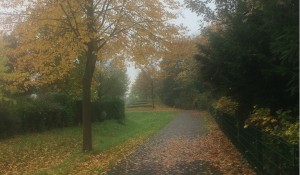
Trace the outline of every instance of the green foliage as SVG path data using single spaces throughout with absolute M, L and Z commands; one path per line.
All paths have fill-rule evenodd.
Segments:
M 118 97 L 110 97 L 112 98 L 108 98 L 102 99 L 93 103 L 93 119 L 96 121 L 101 121 L 109 119 L 114 119 L 122 121 L 125 117 L 125 105 L 124 100 Z
M 22 119 L 23 130 L 28 131 L 39 131 L 53 128 L 69 126 L 73 124 L 73 120 L 74 116 L 71 110 L 72 103 L 68 102 L 69 100 L 67 96 L 63 94 L 46 94 L 44 95 L 38 95 L 37 98 L 25 98 L 21 99 L 17 105 L 17 110 L 18 116 L 22 116 L 21 121 Z
M 236 113 L 239 105 L 238 102 L 234 101 L 233 99 L 229 97 L 224 96 L 222 97 L 218 100 L 217 101 L 214 105 L 214 107 L 217 111 L 221 112 L 230 116 L 236 117 Z
M 1 115 L 0 116 L 1 125 L 0 126 L 1 136 L 4 137 L 15 134 L 19 133 L 28 132 L 33 132 L 42 131 L 55 128 L 61 127 L 72 126 L 75 122 L 75 114 L 73 110 L 74 103 L 68 95 L 64 94 L 57 94 L 40 94 L 35 96 L 29 97 L 21 97 L 15 98 L 15 103 L 1 103 L 0 110 Z
M 0 138 L 2 137 L 6 137 L 10 135 L 18 133 L 18 132 L 20 128 L 20 118 L 16 117 L 13 113 L 11 109 L 14 107 L 11 103 L 5 102 L 1 102 L 0 105 Z
M 217 8 L 214 14 L 214 18 L 209 19 L 215 21 L 215 23 L 203 30 L 203 36 L 207 37 L 208 43 L 199 43 L 198 47 L 199 53 L 196 58 L 201 66 L 199 70 L 200 79 L 198 84 L 205 82 L 211 85 L 211 88 L 205 89 L 219 96 L 228 95 L 234 97 L 240 104 L 238 111 L 245 119 L 250 112 L 253 105 L 266 106 L 270 107 L 273 112 L 279 109 L 292 109 L 293 116 L 297 116 L 299 109 L 298 105 L 299 87 L 299 15 L 299 1 L 274 1 L 270 0 L 262 1 L 248 1 L 233 0 L 229 1 L 216 1 Z M 203 15 L 210 16 L 209 12 L 205 9 L 209 6 L 203 2 L 198 0 L 194 1 L 190 1 L 190 7 L 198 13 Z
M 156 80 L 153 76 L 151 72 L 149 72 L 142 70 L 138 75 L 136 78 L 135 82 L 133 85 L 131 92 L 133 94 L 139 98 L 139 100 L 144 100 L 151 99 L 152 97 L 152 90 L 155 91 L 156 91 L 156 84 L 157 86 Z
M 197 109 L 209 109 L 210 106 L 212 102 L 212 96 L 210 92 L 205 92 L 203 93 L 198 93 L 195 98 L 194 101 L 194 107 Z
M 82 103 L 74 101 L 71 96 L 64 93 L 48 93 L 44 94 L 38 94 L 35 96 L 30 97 L 26 96 L 14 98 L 16 103 L 9 101 L 0 103 L 0 137 L 5 137 L 21 133 L 32 132 L 36 132 L 76 125 L 82 122 L 82 113 L 81 109 Z M 123 121 L 125 117 L 125 105 L 123 100 L 118 97 L 109 97 L 93 102 L 92 109 L 93 121 L 101 121 L 109 119 L 114 119 Z
M 299 121 L 295 121 L 291 115 L 290 116 L 291 111 L 285 111 L 281 109 L 277 111 L 276 110 L 276 114 L 271 114 L 271 110 L 268 108 L 260 108 L 254 107 L 253 113 L 250 116 L 246 121 L 244 127 L 246 128 L 250 125 L 251 125 L 260 129 L 267 133 L 284 139 L 290 143 L 294 144 L 298 144 L 299 140 Z
M 96 74 L 95 76 L 96 78 L 100 83 L 100 84 L 97 89 L 98 93 L 98 98 L 103 98 L 118 97 L 122 98 L 124 97 L 127 90 L 128 90 L 129 80 L 126 73 L 126 68 L 124 67 L 118 67 L 107 63 L 104 65 L 102 65 Z

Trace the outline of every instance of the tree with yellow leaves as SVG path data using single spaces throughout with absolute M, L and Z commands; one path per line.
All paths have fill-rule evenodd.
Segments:
M 199 86 L 195 83 L 199 75 L 198 76 L 197 70 L 200 66 L 193 57 L 197 52 L 197 43 L 204 43 L 206 38 L 200 37 L 187 37 L 185 38 L 177 38 L 167 45 L 169 52 L 166 53 L 165 56 L 159 64 L 160 68 L 159 74 L 160 84 L 159 92 L 158 93 L 162 101 L 166 104 L 173 106 L 184 108 L 193 108 L 197 102 L 197 97 L 199 93 Z
M 60 80 L 67 78 L 74 69 L 80 65 L 84 65 L 82 84 L 83 118 L 83 150 L 92 150 L 91 119 L 91 85 L 97 61 L 110 58 L 132 58 L 139 61 L 139 57 L 135 57 L 129 52 L 134 48 L 138 47 L 142 48 L 148 46 L 139 41 L 148 41 L 156 48 L 163 49 L 162 45 L 166 41 L 165 37 L 174 33 L 174 27 L 165 22 L 175 17 L 175 16 L 167 10 L 177 8 L 177 4 L 172 0 L 141 0 L 137 1 L 133 0 L 31 0 L 27 1 L 15 0 L 8 1 L 2 0 L 0 2 L 1 8 L 7 8 L 3 14 L 7 16 L 6 20 L 1 20 L 2 23 L 8 23 L 12 21 L 15 24 L 11 33 L 17 40 L 17 47 L 8 50 L 9 57 L 12 59 L 15 72 L 23 76 L 16 81 L 22 85 L 23 90 L 33 87 L 55 83 Z

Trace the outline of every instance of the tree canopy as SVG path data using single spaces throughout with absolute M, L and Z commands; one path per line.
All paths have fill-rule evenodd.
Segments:
M 269 107 L 275 111 L 281 108 L 293 110 L 295 114 L 298 113 L 298 104 L 299 54 L 299 27 L 298 29 L 299 16 L 298 1 L 247 1 L 234 0 L 230 1 L 216 1 L 216 10 L 213 16 L 207 9 L 208 5 L 199 1 L 189 1 L 189 6 L 196 12 L 207 17 L 211 18 L 213 24 L 204 30 L 203 35 L 207 38 L 209 45 L 198 44 L 199 54 L 195 58 L 201 62 L 202 67 L 200 73 L 202 80 L 212 85 L 215 94 L 232 96 L 240 102 L 240 110 L 245 115 L 255 104 L 264 107 Z
M 20 76 L 15 81 L 19 89 L 27 90 L 32 87 L 51 84 L 68 78 L 73 70 L 83 65 L 82 82 L 83 122 L 83 150 L 92 150 L 90 109 L 92 80 L 97 62 L 105 59 L 116 58 L 130 59 L 138 61 L 140 57 L 136 56 L 131 52 L 132 48 L 137 48 L 142 49 L 151 47 L 158 51 L 164 49 L 163 45 L 172 35 L 176 35 L 176 27 L 165 22 L 175 17 L 169 10 L 177 8 L 178 4 L 173 1 L 169 0 L 160 1 L 156 0 L 150 2 L 146 0 L 139 1 L 127 0 L 78 0 L 74 1 L 68 0 L 42 0 L 24 1 L 15 0 L 11 1 L 0 1 L 0 6 L 6 9 L 8 18 L 4 19 L 4 23 L 13 22 L 13 31 L 9 34 L 15 38 L 16 45 L 8 50 L 9 57 L 13 66 L 13 71 Z M 151 44 L 141 44 L 141 41 L 146 41 Z

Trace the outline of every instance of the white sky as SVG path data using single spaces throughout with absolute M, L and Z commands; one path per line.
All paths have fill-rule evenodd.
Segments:
M 182 13 L 182 17 L 172 21 L 173 22 L 176 24 L 181 24 L 186 27 L 189 30 L 187 34 L 190 35 L 196 35 L 200 34 L 200 29 L 199 31 L 200 25 L 200 17 L 197 16 L 196 13 L 191 12 L 190 10 L 186 8 L 179 9 L 178 13 Z M 135 79 L 139 73 L 137 69 L 135 69 L 133 64 L 132 64 L 127 67 L 127 73 L 129 77 L 130 81 L 130 86 L 134 83 Z M 183 3 L 183 0 L 177 0 L 181 3 Z

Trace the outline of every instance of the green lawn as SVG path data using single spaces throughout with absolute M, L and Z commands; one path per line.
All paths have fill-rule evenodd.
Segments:
M 127 112 L 124 124 L 121 124 L 113 120 L 93 124 L 93 152 L 89 153 L 85 153 L 81 152 L 82 134 L 81 127 L 73 127 L 48 131 L 43 133 L 29 134 L 15 137 L 10 139 L 0 140 L 0 174 L 97 174 L 107 170 L 107 168 L 123 158 L 129 155 L 135 148 L 169 122 L 174 117 L 174 113 L 170 112 Z

